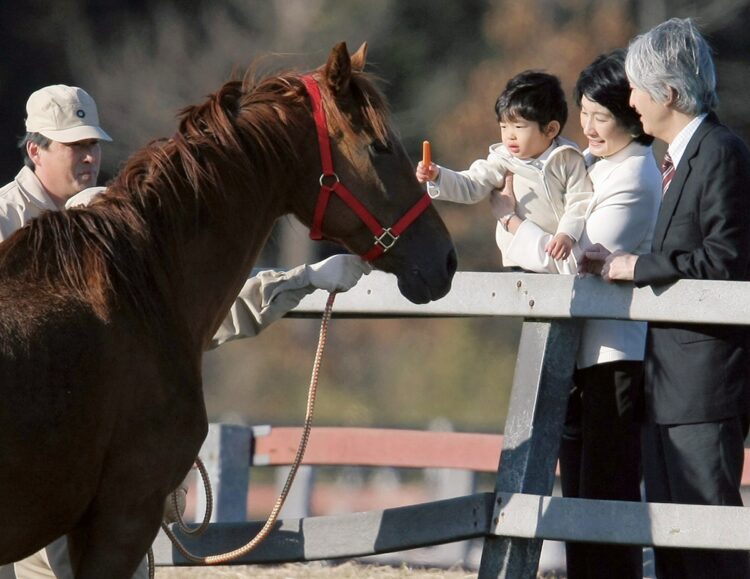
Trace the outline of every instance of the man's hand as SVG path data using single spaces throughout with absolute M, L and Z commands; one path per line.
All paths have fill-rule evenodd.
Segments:
M 630 281 L 634 279 L 634 274 L 635 264 L 638 256 L 621 251 L 614 252 L 606 259 L 602 268 L 601 277 L 606 281 Z
M 308 265 L 307 268 L 310 284 L 317 288 L 331 292 L 335 291 L 344 292 L 352 288 L 362 276 L 368 274 L 373 268 L 369 263 L 362 260 L 359 256 L 342 254 L 338 254 L 316 263 Z

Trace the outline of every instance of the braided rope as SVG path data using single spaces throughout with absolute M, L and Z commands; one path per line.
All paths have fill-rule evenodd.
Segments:
M 242 556 L 255 549 L 271 532 L 277 520 L 302 460 L 309 440 L 317 391 L 319 372 L 334 300 L 336 292 L 330 292 L 322 317 L 319 337 L 308 394 L 304 426 L 297 452 L 290 471 L 280 494 L 265 524 L 255 537 L 243 546 L 232 551 L 220 554 L 202 557 L 190 553 L 175 534 L 166 524 L 162 524 L 162 528 L 182 556 L 189 561 L 206 565 L 212 565 L 224 563 Z

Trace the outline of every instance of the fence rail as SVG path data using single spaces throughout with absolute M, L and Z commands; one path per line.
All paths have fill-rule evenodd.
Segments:
M 732 282 L 681 281 L 663 290 L 637 289 L 628 284 L 606 284 L 597 279 L 555 275 L 462 272 L 456 275 L 450 295 L 429 305 L 415 306 L 401 297 L 391 276 L 374 271 L 352 290 L 338 297 L 333 316 L 360 317 L 396 317 L 511 316 L 524 318 L 499 468 L 494 493 L 484 493 L 407 507 L 329 517 L 281 521 L 264 545 L 238 562 L 274 562 L 351 557 L 395 551 L 483 536 L 484 540 L 479 577 L 535 578 L 542 539 L 573 540 L 676 547 L 750 549 L 750 512 L 740 507 L 713 507 L 582 500 L 550 497 L 574 357 L 580 335 L 580 322 L 585 317 L 750 325 L 750 284 Z M 249 442 L 223 441 L 222 428 L 207 440 L 207 448 L 216 458 L 213 474 L 221 489 L 247 489 Z M 259 527 L 254 523 L 214 523 L 204 540 L 185 539 L 197 552 L 225 550 L 235 546 Z M 305 318 L 322 313 L 326 296 L 319 291 L 305 299 L 290 315 Z M 186 564 L 161 536 L 155 543 L 156 560 L 162 564 Z

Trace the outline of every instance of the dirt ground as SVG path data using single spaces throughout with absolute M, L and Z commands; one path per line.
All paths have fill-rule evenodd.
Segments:
M 244 579 L 252 577 L 254 579 L 316 579 L 320 578 L 345 579 L 371 577 L 379 579 L 467 579 L 476 577 L 475 573 L 465 571 L 414 569 L 399 567 L 364 565 L 349 562 L 337 565 L 314 562 L 303 564 L 289 564 L 278 566 L 245 566 L 201 568 L 156 568 L 156 579 Z
M 303 564 L 290 564 L 278 566 L 246 566 L 199 568 L 156 568 L 156 579 L 249 579 L 312 579 L 360 579 L 364 578 L 385 579 L 474 579 L 478 574 L 466 570 L 412 569 L 405 566 L 401 567 L 366 565 L 349 562 L 338 565 L 314 562 Z M 564 579 L 561 575 L 539 575 L 539 579 Z

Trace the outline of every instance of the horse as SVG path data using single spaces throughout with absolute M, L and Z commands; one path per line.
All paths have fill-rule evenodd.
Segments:
M 230 308 L 277 219 L 291 213 L 312 229 L 312 237 L 326 237 L 371 260 L 375 267 L 396 275 L 401 293 L 416 304 L 438 299 L 449 291 L 457 257 L 449 233 L 415 177 L 414 168 L 392 126 L 386 102 L 373 77 L 365 71 L 366 43 L 351 56 L 344 42 L 333 47 L 326 63 L 306 74 L 290 71 L 254 80 L 249 77 L 229 81 L 204 101 L 180 111 L 178 128 L 172 138 L 153 141 L 132 156 L 97 199 L 87 207 L 43 214 L 0 244 L 0 381 L 3 399 L 0 412 L 0 564 L 22 559 L 60 536 L 67 535 L 72 566 L 78 579 L 130 578 L 158 532 L 165 499 L 188 472 L 208 431 L 201 379 L 201 354 Z

